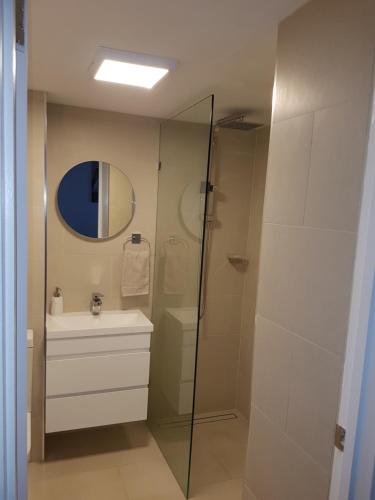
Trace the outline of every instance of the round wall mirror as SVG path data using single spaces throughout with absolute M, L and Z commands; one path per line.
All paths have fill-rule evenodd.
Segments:
M 59 185 L 57 193 L 57 209 L 66 226 L 80 236 L 93 239 L 103 239 L 110 238 L 118 234 L 126 228 L 132 219 L 135 208 L 135 195 L 130 179 L 118 168 L 103 161 L 87 161 L 72 167 L 64 176 Z

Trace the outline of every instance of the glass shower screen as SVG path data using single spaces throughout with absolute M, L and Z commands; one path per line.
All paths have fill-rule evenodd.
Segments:
M 162 123 L 160 129 L 160 165 L 158 189 L 158 207 L 157 211 L 153 311 L 154 332 L 152 336 L 149 408 L 149 425 L 156 440 L 185 495 L 188 497 L 192 433 L 193 428 L 195 377 L 199 322 L 204 229 L 212 122 L 213 96 L 209 96 L 173 118 Z

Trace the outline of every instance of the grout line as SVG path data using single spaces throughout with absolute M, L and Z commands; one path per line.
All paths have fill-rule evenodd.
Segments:
M 347 230 L 330 228 L 326 228 L 315 226 L 300 225 L 292 224 L 279 223 L 264 221 L 262 225 L 276 226 L 293 228 L 300 229 L 309 229 L 317 231 L 330 232 L 335 232 L 345 234 L 356 235 L 358 231 L 351 231 Z
M 305 226 L 305 222 L 307 206 L 307 202 L 310 184 L 311 171 L 312 165 L 312 151 L 314 135 L 315 121 L 316 117 L 315 116 L 315 112 L 312 113 L 311 130 L 310 143 L 309 148 L 309 152 L 308 169 L 305 189 L 304 202 L 302 218 L 302 226 Z
M 323 106 L 310 110 L 306 110 L 302 112 L 283 118 L 277 120 L 271 119 L 271 125 L 285 122 L 294 118 L 300 117 L 308 114 L 315 113 L 313 114 L 323 111 L 343 105 L 350 103 L 354 103 L 360 100 L 366 99 L 367 98 L 371 99 L 372 95 L 372 91 L 366 93 L 363 95 L 355 95 L 348 98 L 332 102 L 328 105 Z
M 326 348 L 295 332 L 266 317 L 261 314 L 257 313 L 256 315 L 266 321 L 267 321 L 281 329 L 287 333 L 313 346 L 338 359 L 342 359 L 343 361 L 344 352 L 343 354 L 337 353 Z
M 280 432 L 282 436 L 285 439 L 294 446 L 304 455 L 311 460 L 314 464 L 321 472 L 327 476 L 331 473 L 325 469 L 324 469 L 322 465 L 299 444 L 288 435 L 285 431 L 281 430 Z M 259 407 L 254 402 L 253 407 L 265 418 L 272 427 L 278 428 L 277 424 Z M 332 450 L 334 447 L 334 443 L 332 438 Z

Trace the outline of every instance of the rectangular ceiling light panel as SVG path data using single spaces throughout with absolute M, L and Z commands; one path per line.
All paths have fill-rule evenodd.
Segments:
M 121 84 L 141 87 L 149 89 L 153 88 L 155 84 L 168 74 L 171 70 L 175 69 L 177 62 L 173 60 L 150 55 L 103 48 L 99 48 L 94 61 L 91 67 L 91 72 L 95 80 L 110 82 Z

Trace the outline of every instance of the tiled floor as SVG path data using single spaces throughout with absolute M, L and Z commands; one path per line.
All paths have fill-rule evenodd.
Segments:
M 120 426 L 49 436 L 47 444 L 47 460 L 44 464 L 29 463 L 29 500 L 184 500 L 183 495 L 145 423 L 132 423 Z M 195 429 L 196 452 L 193 461 L 193 500 L 240 500 L 242 484 L 241 475 L 246 443 L 246 424 L 239 419 L 221 422 L 197 425 Z
M 194 426 L 191 477 L 191 488 L 192 498 L 213 499 L 242 500 L 242 481 L 247 445 L 248 422 L 239 416 L 235 419 L 223 420 L 207 423 L 201 423 Z

